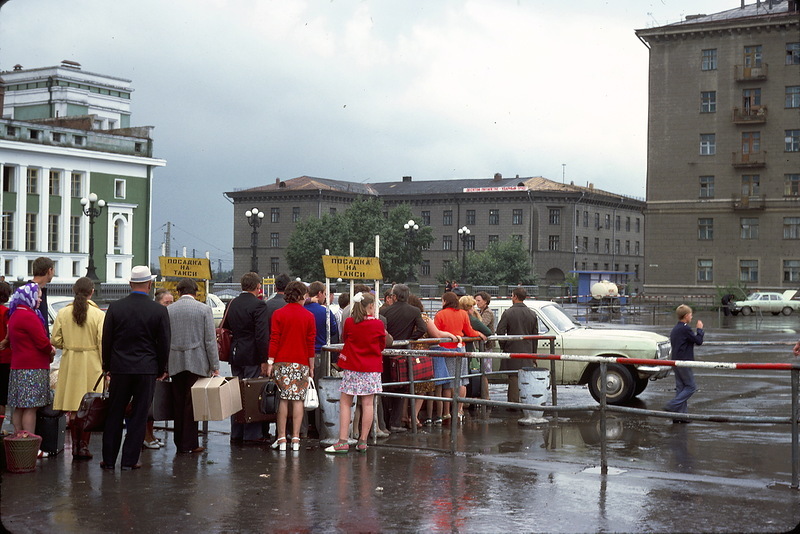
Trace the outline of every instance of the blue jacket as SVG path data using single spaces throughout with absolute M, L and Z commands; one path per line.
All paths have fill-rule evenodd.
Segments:
M 673 360 L 694 360 L 694 356 L 693 349 L 694 345 L 702 345 L 704 336 L 704 330 L 698 327 L 696 335 L 688 324 L 679 321 L 671 331 L 670 338 Z
M 325 323 L 326 307 L 314 302 L 305 303 L 305 308 L 313 314 L 315 318 L 316 328 L 315 352 L 320 352 L 320 348 L 326 344 L 327 338 L 326 324 Z M 330 324 L 331 339 L 331 343 L 339 343 L 339 332 L 337 322 L 332 312 L 328 312 Z

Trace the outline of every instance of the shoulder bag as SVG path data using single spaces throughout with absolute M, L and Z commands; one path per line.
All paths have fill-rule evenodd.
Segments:
M 304 409 L 307 411 L 311 411 L 317 409 L 319 406 L 319 399 L 318 394 L 316 390 L 315 385 L 313 378 L 309 377 L 308 388 L 307 386 L 304 402 Z
M 220 361 L 229 361 L 230 357 L 232 341 L 232 331 L 229 329 L 222 326 L 227 318 L 228 308 L 226 305 L 225 313 L 219 327 L 215 328 L 216 339 L 218 350 L 218 356 Z
M 87 392 L 82 398 L 74 423 L 85 432 L 102 431 L 104 427 L 108 413 L 108 394 L 104 383 L 103 391 L 99 393 L 94 391 Z M 93 389 L 96 389 L 104 375 L 101 373 Z

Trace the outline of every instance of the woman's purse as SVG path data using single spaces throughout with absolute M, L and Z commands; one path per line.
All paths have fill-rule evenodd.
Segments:
M 276 414 L 278 410 L 279 398 L 279 390 L 277 385 L 274 381 L 270 380 L 263 386 L 259 399 L 260 402 L 259 407 L 260 412 L 267 415 Z
M 307 411 L 311 411 L 317 409 L 319 406 L 319 399 L 318 394 L 316 390 L 315 385 L 313 378 L 309 377 L 308 387 L 307 387 L 304 401 L 304 409 Z
M 87 392 L 82 399 L 74 423 L 85 432 L 100 431 L 104 430 L 104 426 L 108 415 L 108 394 L 104 383 L 103 391 L 99 393 L 94 391 Z M 93 389 L 96 389 L 103 378 L 102 372 Z

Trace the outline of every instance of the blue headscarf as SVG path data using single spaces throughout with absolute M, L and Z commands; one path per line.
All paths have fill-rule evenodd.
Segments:
M 47 324 L 42 312 L 38 307 L 38 297 L 41 289 L 37 283 L 31 282 L 20 287 L 15 291 L 10 300 L 8 305 L 9 311 L 9 318 L 21 304 L 33 310 L 37 315 L 47 332 Z

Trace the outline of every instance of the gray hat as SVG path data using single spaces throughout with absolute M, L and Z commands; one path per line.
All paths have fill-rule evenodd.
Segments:
M 130 279 L 129 282 L 134 283 L 141 283 L 150 281 L 154 279 L 156 275 L 152 275 L 149 267 L 145 266 L 134 266 L 131 271 Z

